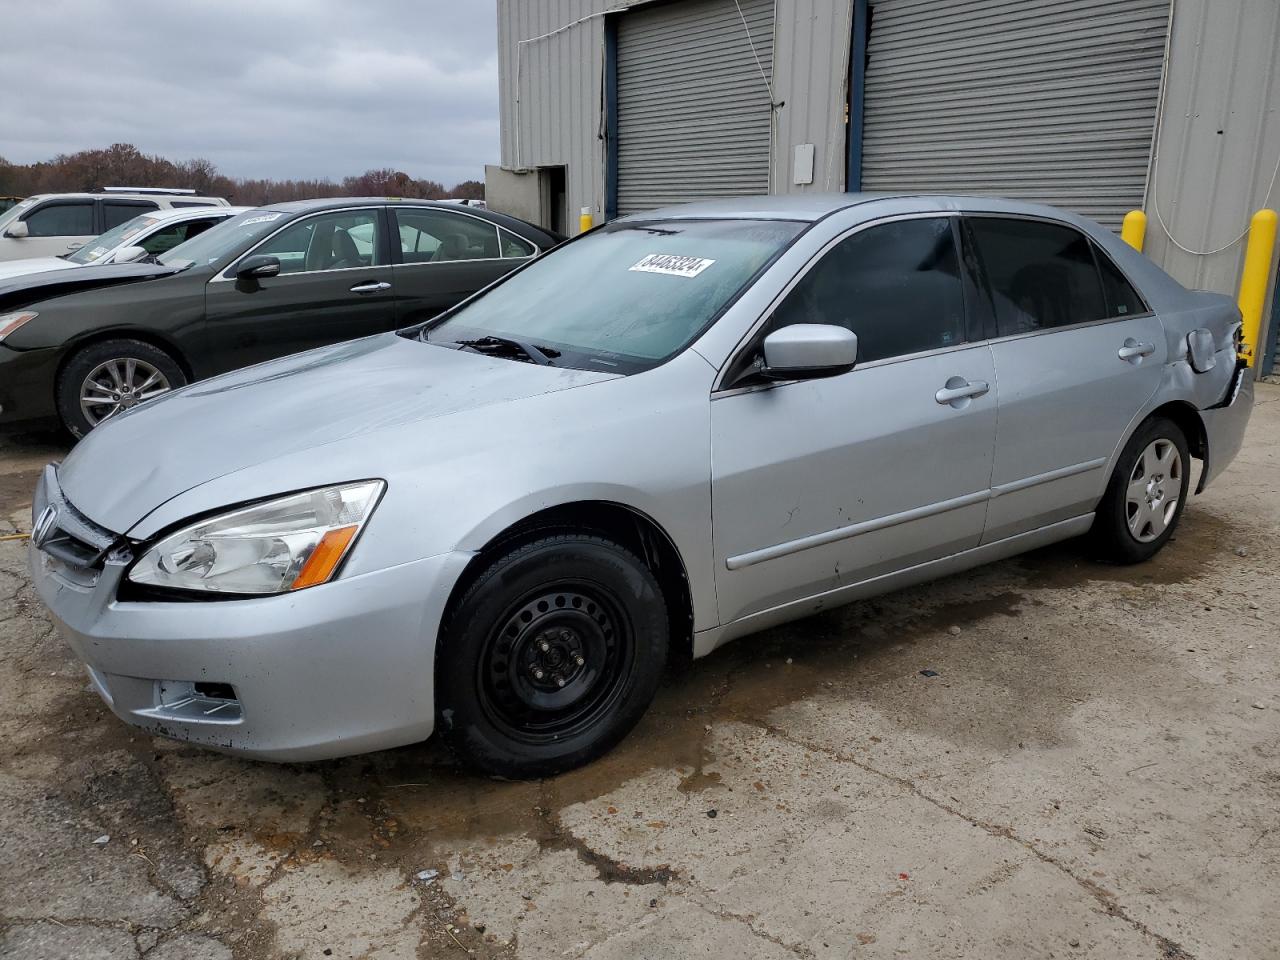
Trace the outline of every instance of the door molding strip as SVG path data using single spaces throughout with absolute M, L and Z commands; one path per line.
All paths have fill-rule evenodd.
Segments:
M 1042 484 L 1088 472 L 1101 468 L 1108 462 L 1107 458 L 1099 458 L 1060 468 L 1040 474 L 1001 484 L 994 485 L 990 492 L 993 499 L 1002 495 L 1020 491 Z
M 988 489 L 932 504 L 837 528 L 725 559 L 728 570 L 735 570 L 841 540 L 984 502 L 992 496 Z
M 724 562 L 727 569 L 736 570 L 817 547 L 984 502 L 994 498 L 1099 469 L 1108 463 L 1107 458 L 1097 458 L 995 486 L 989 489 L 841 527 L 730 557 Z

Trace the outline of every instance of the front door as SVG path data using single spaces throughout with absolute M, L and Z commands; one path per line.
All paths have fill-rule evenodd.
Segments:
M 989 346 L 967 324 L 954 217 L 900 219 L 864 228 L 835 243 L 794 286 L 734 367 L 748 369 L 766 333 L 793 322 L 845 325 L 859 336 L 858 363 L 847 373 L 828 378 L 753 385 L 730 369 L 730 379 L 712 400 L 713 520 L 719 612 L 723 623 L 977 546 L 983 529 L 995 437 L 995 371 Z
M 1107 463 L 1132 422 L 1158 388 L 1167 351 L 1163 326 L 1107 255 L 1080 232 L 1064 224 L 1034 219 L 972 216 L 965 220 L 986 277 L 984 301 L 994 316 L 992 347 L 999 379 L 998 403 L 999 423 L 985 543 L 1090 513 L 1107 486 Z
M 362 337 L 393 329 L 396 325 L 393 279 L 379 208 L 366 207 L 318 214 L 295 221 L 248 253 L 275 256 L 282 264 L 279 276 L 244 282 L 220 274 L 206 285 L 207 344 L 211 363 L 216 371 L 228 370 L 331 343 Z

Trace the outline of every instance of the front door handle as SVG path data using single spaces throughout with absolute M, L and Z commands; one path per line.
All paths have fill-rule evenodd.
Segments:
M 965 401 L 984 395 L 990 390 L 989 383 L 985 381 L 967 381 L 964 377 L 954 376 L 947 380 L 945 385 L 935 393 L 935 399 L 938 404 L 943 405 L 949 404 L 958 409 L 963 406 Z
M 1137 341 L 1132 338 L 1127 338 L 1118 351 L 1118 357 L 1123 360 L 1135 360 L 1149 356 L 1155 352 L 1155 344 Z
M 372 281 L 355 285 L 350 288 L 350 292 L 356 293 L 360 295 L 381 292 L 390 289 L 392 285 L 388 282 Z

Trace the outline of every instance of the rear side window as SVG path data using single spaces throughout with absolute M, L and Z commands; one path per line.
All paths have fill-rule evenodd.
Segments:
M 497 259 L 501 256 L 498 229 L 494 224 L 474 217 L 433 209 L 398 208 L 394 211 L 400 236 L 402 262 L 408 264 L 430 262 L 445 262 L 482 259 Z
M 1107 312 L 1090 242 L 1080 232 L 1062 225 L 1032 220 L 974 217 L 968 223 L 989 284 L 1000 337 L 1105 319 Z
M 47 204 L 36 209 L 25 217 L 29 237 L 94 236 L 98 232 L 93 229 L 93 201 L 85 202 Z
M 805 275 L 776 311 L 766 332 L 796 323 L 835 324 L 852 330 L 859 337 L 857 359 L 861 363 L 952 346 L 964 342 L 964 306 L 954 234 L 949 217 L 894 221 L 857 232 L 834 247 Z
M 1146 313 L 1149 309 L 1135 289 L 1110 259 L 1102 250 L 1094 247 L 1106 297 L 1109 317 L 1123 317 Z
M 103 201 L 104 229 L 109 230 L 128 221 L 141 214 L 159 209 L 158 204 L 148 201 Z

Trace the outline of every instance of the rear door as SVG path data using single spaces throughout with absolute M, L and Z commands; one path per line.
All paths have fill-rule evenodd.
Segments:
M 737 388 L 734 368 L 712 400 L 713 521 L 717 592 L 723 623 L 978 546 L 983 529 L 996 430 L 995 373 L 990 349 L 967 319 L 953 216 L 898 219 L 864 228 L 835 243 L 798 281 L 735 364 L 744 370 L 759 354 L 759 344 L 770 330 L 793 323 L 839 324 L 859 334 L 858 361 L 853 370 L 833 377 Z
M 1162 324 L 1108 257 L 1081 232 L 1065 224 L 1040 219 L 970 215 L 965 221 L 986 278 L 983 295 L 993 329 L 992 349 L 997 370 L 999 423 L 985 543 L 1092 512 L 1107 483 L 1105 466 L 1128 427 L 1158 387 L 1167 350 Z
M 429 319 L 457 304 L 537 253 L 533 244 L 488 220 L 468 214 L 434 207 L 397 206 L 390 208 L 398 323 L 405 325 Z
M 279 276 L 248 281 L 236 280 L 234 264 L 206 285 L 207 340 L 213 364 L 222 371 L 335 342 L 357 338 L 393 329 L 396 324 L 392 270 L 387 255 L 382 207 L 363 207 L 318 213 L 296 219 L 246 253 L 275 256 L 282 264 Z

